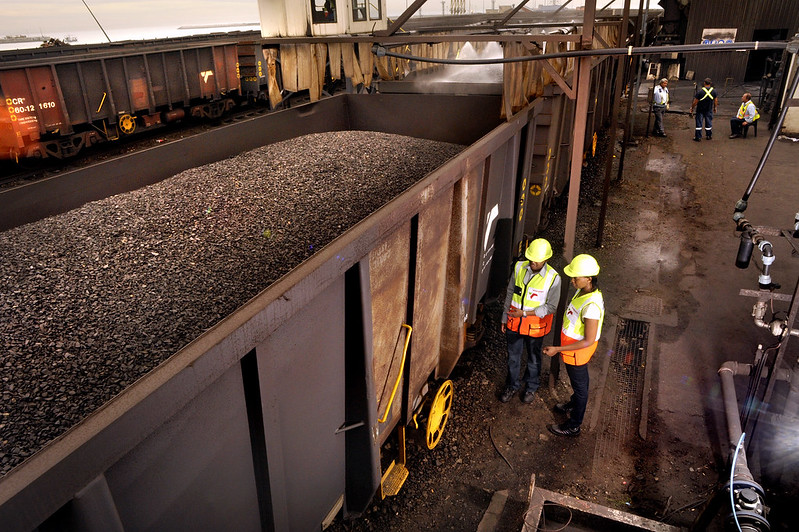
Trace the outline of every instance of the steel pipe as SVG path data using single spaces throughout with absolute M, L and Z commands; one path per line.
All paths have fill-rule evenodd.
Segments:
M 718 371 L 721 381 L 722 393 L 727 424 L 729 443 L 729 453 L 734 452 L 742 433 L 742 428 L 738 412 L 738 407 L 734 379 L 734 375 L 748 375 L 752 366 L 748 364 L 740 364 L 734 361 L 726 361 Z M 739 454 L 735 467 L 734 477 L 754 482 L 754 478 L 749 470 L 745 452 Z
M 771 133 L 769 140 L 747 188 L 741 199 L 736 203 L 735 212 L 742 212 L 746 210 L 748 200 L 761 174 L 770 153 L 779 134 L 786 117 L 790 105 L 784 105 L 777 122 Z M 786 94 L 793 96 L 799 86 L 799 70 L 793 72 L 793 79 L 791 83 L 791 87 Z
M 372 51 L 379 57 L 387 56 L 427 63 L 465 65 L 496 64 L 566 58 L 605 56 L 620 56 L 655 55 L 674 52 L 686 53 L 701 52 L 738 51 L 769 49 L 784 49 L 788 46 L 786 42 L 756 42 L 727 43 L 710 46 L 694 44 L 684 45 L 667 45 L 659 46 L 618 48 L 595 50 L 597 49 L 580 50 L 507 58 L 462 60 L 422 57 L 406 54 L 402 54 L 388 51 L 385 46 L 377 44 L 372 47 Z M 520 36 L 514 40 L 528 42 L 537 40 L 535 35 Z M 469 41 L 469 35 L 458 36 L 460 41 Z M 437 42 L 434 36 L 429 36 L 425 42 Z

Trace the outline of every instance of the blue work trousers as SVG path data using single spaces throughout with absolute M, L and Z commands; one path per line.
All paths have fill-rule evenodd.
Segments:
M 567 403 L 567 407 L 571 409 L 569 420 L 566 422 L 567 428 L 573 428 L 580 427 L 583 421 L 587 405 L 589 393 L 589 377 L 588 364 L 585 364 L 577 366 L 568 364 L 564 364 L 568 374 L 573 391 L 570 401 Z
M 506 334 L 508 349 L 508 368 L 507 387 L 514 390 L 518 390 L 520 386 L 519 382 L 522 353 L 525 346 L 528 354 L 526 371 L 523 379 L 526 383 L 526 391 L 531 392 L 535 392 L 539 388 L 543 337 L 533 337 L 506 330 Z
M 695 138 L 701 139 L 703 126 L 704 126 L 706 138 L 712 138 L 712 127 L 713 111 L 710 110 L 706 112 L 697 112 L 695 115 L 696 126 L 695 133 Z

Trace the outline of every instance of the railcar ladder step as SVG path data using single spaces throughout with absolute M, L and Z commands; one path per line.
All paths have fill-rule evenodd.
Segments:
M 383 475 L 381 481 L 381 492 L 382 498 L 397 495 L 409 475 L 409 471 L 406 466 L 405 431 L 405 426 L 401 424 L 397 429 L 399 442 L 399 457 L 391 463 Z
M 393 496 L 397 495 L 409 475 L 409 471 L 405 465 L 397 462 L 393 461 L 384 474 L 381 481 L 381 486 L 383 497 Z

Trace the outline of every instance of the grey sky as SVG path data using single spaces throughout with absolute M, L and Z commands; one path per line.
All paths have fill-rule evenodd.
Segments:
M 259 23 L 257 0 L 171 0 L 167 2 L 160 0 L 85 0 L 112 39 L 135 38 L 135 30 L 142 28 L 161 28 L 194 25 L 248 23 Z M 0 19 L 0 35 L 15 35 L 19 34 L 36 35 L 42 34 L 59 38 L 68 35 L 97 30 L 97 26 L 81 0 L 3 0 L 3 15 Z M 470 11 L 480 12 L 495 5 L 516 4 L 519 0 L 465 0 Z M 390 16 L 400 14 L 413 0 L 387 0 L 387 11 Z M 442 12 L 442 0 L 429 0 L 422 9 L 423 15 L 436 15 Z M 531 0 L 528 5 L 533 6 L 544 3 L 551 3 L 552 0 Z M 584 0 L 574 0 L 569 6 L 583 5 Z M 445 9 L 449 11 L 449 0 L 445 0 Z M 608 2 L 598 0 L 598 8 Z M 617 0 L 618 4 L 623 5 L 623 0 Z

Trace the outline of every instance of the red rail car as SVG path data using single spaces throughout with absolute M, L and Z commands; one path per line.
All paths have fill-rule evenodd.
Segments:
M 62 158 L 74 155 L 87 146 L 133 134 L 137 130 L 181 119 L 187 116 L 217 118 L 235 106 L 242 94 L 240 76 L 240 53 L 244 50 L 251 55 L 260 52 L 260 46 L 239 47 L 239 40 L 232 36 L 223 41 L 218 38 L 198 41 L 169 40 L 86 47 L 72 54 L 44 49 L 21 55 L 16 53 L 0 55 L 0 97 L 5 104 L 0 112 L 0 159 L 41 158 L 49 157 Z M 266 69 L 256 69 L 254 75 L 266 84 Z M 258 57 L 244 61 L 248 64 L 258 64 Z

